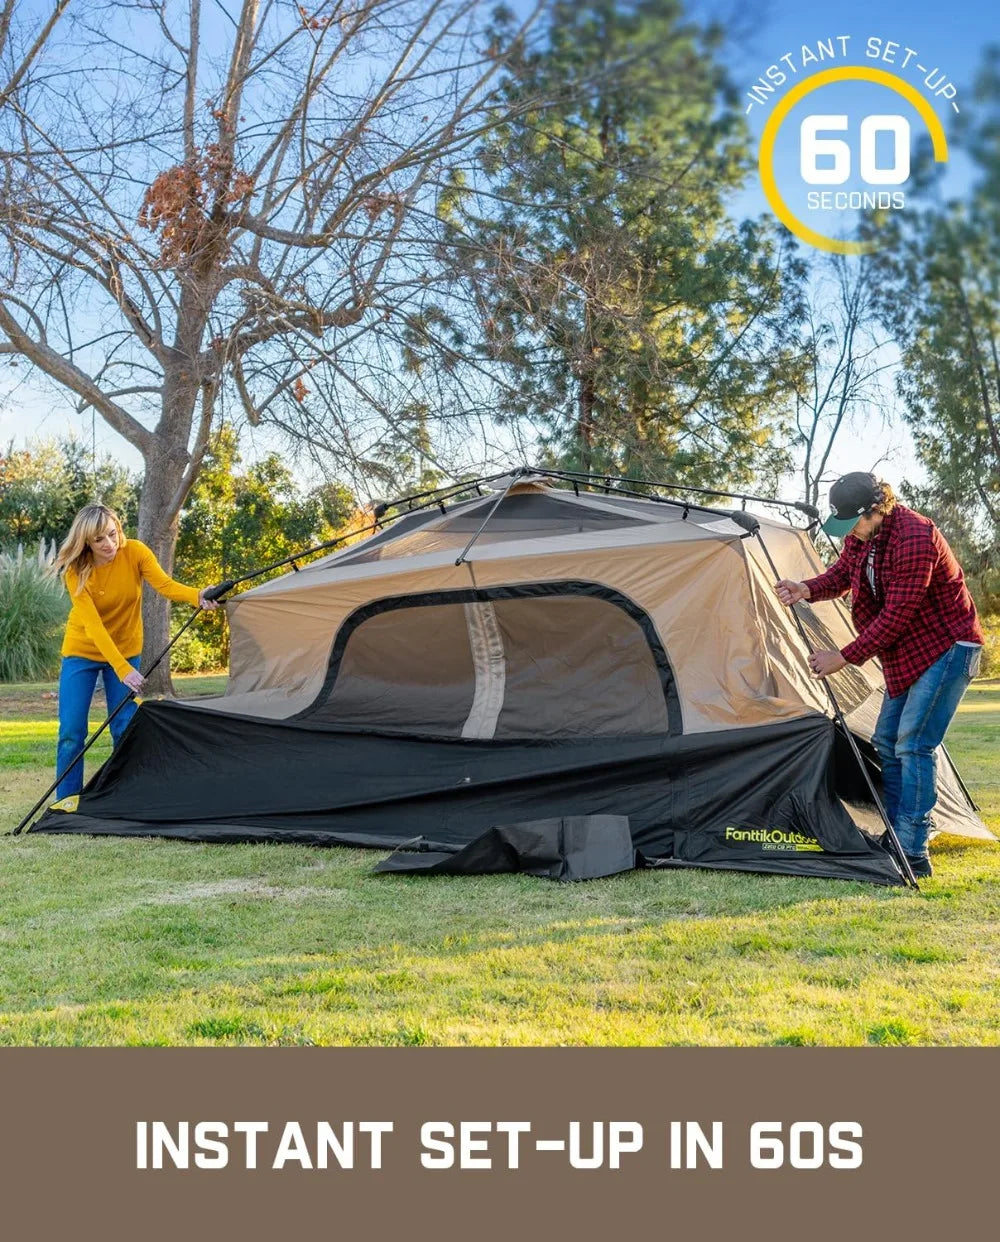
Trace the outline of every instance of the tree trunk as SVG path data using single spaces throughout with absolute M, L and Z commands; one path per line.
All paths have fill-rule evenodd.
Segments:
M 178 445 L 172 453 L 164 447 L 147 459 L 138 515 L 138 538 L 150 548 L 165 571 L 172 575 L 180 509 L 177 499 L 187 460 L 186 448 Z M 148 667 L 170 642 L 170 601 L 147 588 L 144 592 L 142 608 L 144 636 L 142 668 Z M 168 657 L 153 673 L 147 682 L 145 693 L 173 695 Z
M 181 295 L 174 348 L 164 368 L 161 417 L 156 429 L 154 446 L 146 455 L 138 518 L 139 539 L 150 547 L 163 569 L 172 576 L 180 512 L 194 478 L 190 448 L 195 412 L 202 384 L 199 368 L 199 356 L 208 316 L 209 297 L 204 286 L 188 280 Z M 170 642 L 170 602 L 154 592 L 144 590 L 143 613 L 144 640 L 143 667 L 148 667 Z M 155 669 L 147 684 L 147 693 L 173 695 L 169 656 Z M 211 407 L 203 411 L 202 422 L 211 418 Z M 201 450 L 195 447 L 198 466 Z
M 596 392 L 592 374 L 588 371 L 582 376 L 578 398 L 577 439 L 577 449 L 581 472 L 589 473 L 592 467 L 593 455 L 593 420 L 596 401 Z

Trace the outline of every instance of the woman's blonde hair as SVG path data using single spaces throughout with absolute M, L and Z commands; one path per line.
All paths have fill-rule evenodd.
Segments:
M 126 540 L 120 519 L 116 512 L 103 504 L 91 504 L 84 507 L 76 514 L 68 534 L 60 547 L 54 565 L 54 571 L 64 573 L 71 569 L 78 579 L 75 594 L 79 595 L 84 589 L 95 564 L 94 557 L 89 541 L 103 534 L 109 521 L 114 524 L 118 535 L 118 546 L 122 547 Z

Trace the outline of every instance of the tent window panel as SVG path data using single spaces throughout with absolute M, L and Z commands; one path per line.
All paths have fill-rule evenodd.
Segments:
M 671 733 L 667 696 L 675 692 L 663 649 L 657 662 L 647 632 L 632 604 L 611 602 L 604 589 L 591 584 L 566 583 L 451 592 L 434 597 L 399 597 L 376 602 L 346 621 L 334 644 L 327 680 L 315 703 L 301 716 L 346 726 L 469 739 L 569 737 Z
M 639 625 L 619 607 L 600 599 L 569 595 L 543 598 L 499 600 L 494 604 L 506 660 L 505 695 L 494 736 L 501 738 L 532 736 L 590 736 L 603 734 L 668 733 L 669 725 L 663 685 L 651 649 Z
M 459 737 L 473 705 L 476 682 L 463 604 L 406 607 L 381 613 L 362 622 L 349 635 L 329 697 L 309 713 L 313 719 L 363 727 Z

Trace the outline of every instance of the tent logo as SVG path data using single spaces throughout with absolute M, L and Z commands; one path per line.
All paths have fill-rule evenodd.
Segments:
M 740 828 L 729 825 L 725 828 L 724 838 L 725 842 L 739 844 L 750 843 L 759 845 L 763 851 L 785 850 L 795 852 L 823 852 L 823 848 L 815 837 L 805 835 L 795 831 L 786 831 L 774 828 Z

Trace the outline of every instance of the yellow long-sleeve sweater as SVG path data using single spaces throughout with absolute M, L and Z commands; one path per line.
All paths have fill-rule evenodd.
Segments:
M 167 599 L 198 606 L 198 588 L 184 586 L 169 577 L 148 547 L 138 540 L 127 539 L 109 564 L 94 567 L 82 592 L 77 595 L 78 577 L 72 569 L 66 569 L 65 580 L 72 604 L 61 652 L 65 656 L 74 656 L 109 663 L 121 679 L 132 670 L 127 660 L 141 653 L 143 638 L 141 606 L 143 580 Z

